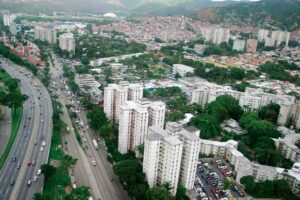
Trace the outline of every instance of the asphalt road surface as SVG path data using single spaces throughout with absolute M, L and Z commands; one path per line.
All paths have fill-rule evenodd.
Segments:
M 126 200 L 130 199 L 127 193 L 123 189 L 119 182 L 117 176 L 113 173 L 112 166 L 107 160 L 107 154 L 106 149 L 103 143 L 98 144 L 100 148 L 97 151 L 94 147 L 92 141 L 96 136 L 90 129 L 86 129 L 84 133 L 83 130 L 79 129 L 80 134 L 84 142 L 84 146 L 88 146 L 86 147 L 84 152 L 86 156 L 81 156 L 83 159 L 85 170 L 88 172 L 89 176 L 93 176 L 96 182 L 92 180 L 95 184 L 89 185 L 91 190 L 92 196 L 96 199 L 100 197 L 96 195 L 100 190 L 101 199 L 108 200 Z M 55 68 L 51 67 L 51 72 L 53 80 L 57 85 L 61 86 L 61 78 L 63 73 L 61 64 L 58 62 L 57 58 L 53 53 L 52 58 L 54 58 Z M 68 103 L 68 99 L 65 97 L 64 92 L 66 91 L 59 91 L 59 95 L 60 101 L 64 103 Z M 86 113 L 82 110 L 79 115 L 82 122 L 87 126 L 87 120 L 85 116 Z M 74 176 L 79 180 L 86 180 L 86 177 L 82 177 L 82 173 L 77 173 L 77 170 L 74 170 Z M 73 145 L 71 148 L 68 144 L 68 150 L 71 151 L 79 151 Z M 74 104 L 80 110 L 80 105 Z M 92 165 L 92 161 L 96 162 L 95 166 Z M 69 154 L 73 154 L 72 152 Z M 91 184 L 91 178 L 90 181 Z
M 8 158 L 0 173 L 0 199 L 12 199 L 10 200 L 19 199 L 32 199 L 33 194 L 42 190 L 43 186 L 43 175 L 38 176 L 37 173 L 41 165 L 47 163 L 48 161 L 50 147 L 52 134 L 52 106 L 49 94 L 46 89 L 39 80 L 28 74 L 32 74 L 27 70 L 16 65 L 10 62 L 7 63 L 2 61 L 2 66 L 12 77 L 20 79 L 20 88 L 23 94 L 25 94 L 29 97 L 23 106 L 23 114 L 17 136 Z M 28 166 L 28 162 L 35 161 L 35 165 Z M 33 176 L 37 176 L 37 182 L 33 181 Z M 45 145 L 41 151 L 43 141 Z M 15 162 L 13 162 L 13 157 L 17 158 Z M 28 180 L 32 181 L 30 185 L 28 185 Z

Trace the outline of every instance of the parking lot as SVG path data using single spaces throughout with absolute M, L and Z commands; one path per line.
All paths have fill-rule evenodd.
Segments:
M 240 198 L 245 196 L 245 195 L 242 189 L 234 180 L 231 176 L 232 172 L 229 166 L 223 160 L 219 159 L 212 159 L 198 162 L 197 167 L 197 173 L 194 185 L 194 193 L 195 199 L 200 200 L 209 200 L 213 199 L 228 200 Z

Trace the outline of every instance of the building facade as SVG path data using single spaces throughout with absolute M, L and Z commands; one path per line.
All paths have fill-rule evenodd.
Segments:
M 166 125 L 166 130 L 156 126 L 149 127 L 148 134 L 145 138 L 145 142 L 143 167 L 149 186 L 152 187 L 166 183 L 166 182 L 170 184 L 172 196 L 176 194 L 177 186 L 179 182 L 188 190 L 193 189 L 195 178 L 198 159 L 200 144 L 199 131 L 192 127 L 184 128 L 179 124 L 175 122 L 171 122 Z
M 113 123 L 118 124 L 119 118 L 119 114 L 120 106 L 124 106 L 126 101 L 137 101 L 137 100 L 142 98 L 143 96 L 143 86 L 140 84 L 130 84 L 126 82 L 123 82 L 118 85 L 116 84 L 110 84 L 106 87 L 104 89 L 104 111 L 109 120 L 111 120 Z
M 190 73 L 193 74 L 194 72 L 194 68 L 181 64 L 174 64 L 172 68 L 172 74 L 174 75 L 178 74 L 182 77 L 186 76 L 188 74 L 186 73 Z
M 205 40 L 205 41 L 214 43 L 215 44 L 219 44 L 224 42 L 228 43 L 230 35 L 230 30 L 228 29 L 223 28 L 209 27 L 203 27 L 205 28 L 201 28 L 201 32 L 203 37 Z
M 59 36 L 59 47 L 63 50 L 65 50 L 69 52 L 75 53 L 75 41 L 74 37 L 72 33 L 65 33 Z
M 123 154 L 127 153 L 129 149 L 130 150 L 135 151 L 136 147 L 144 143 L 144 137 L 147 135 L 149 126 L 156 126 L 162 128 L 164 124 L 165 108 L 165 104 L 162 102 L 151 102 L 146 99 L 140 99 L 136 101 L 126 101 L 124 105 L 120 106 L 119 125 L 119 135 L 118 150 Z
M 37 26 L 39 27 L 35 27 L 34 31 L 34 35 L 36 40 L 46 41 L 50 44 L 56 44 L 57 42 L 57 31 L 55 30 L 53 26 L 41 27 Z

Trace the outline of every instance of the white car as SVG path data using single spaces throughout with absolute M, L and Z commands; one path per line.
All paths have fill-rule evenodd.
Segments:
M 37 180 L 37 176 L 34 176 L 33 178 L 33 182 L 36 182 Z
M 41 175 L 41 169 L 39 169 L 37 173 L 37 175 Z
M 94 159 L 92 162 L 93 166 L 96 166 L 96 161 Z
M 44 149 L 42 146 L 40 150 L 42 153 Z

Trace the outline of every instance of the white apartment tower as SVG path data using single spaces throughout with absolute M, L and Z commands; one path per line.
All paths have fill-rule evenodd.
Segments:
M 56 44 L 57 40 L 57 31 L 55 30 L 53 26 L 49 26 L 45 27 L 35 27 L 34 31 L 35 39 L 37 40 L 46 41 L 50 44 Z
M 150 133 L 145 137 L 143 169 L 146 174 L 147 181 L 150 187 L 168 182 L 173 189 L 171 194 L 175 195 L 176 193 L 178 182 L 180 182 L 183 186 L 189 190 L 193 188 L 195 179 L 196 169 L 200 147 L 199 130 L 192 127 L 190 127 L 183 129 L 179 123 L 173 122 L 166 124 L 166 131 L 156 126 L 150 126 L 148 132 Z M 179 143 L 182 148 L 179 152 L 178 148 Z M 171 159 L 166 163 L 166 158 Z M 177 150 L 177 154 L 175 154 Z M 181 162 L 177 162 L 181 160 Z
M 209 27 L 211 28 L 205 27 L 201 29 L 202 36 L 204 37 L 205 41 L 209 41 L 215 44 L 219 44 L 224 42 L 228 43 L 230 35 L 230 31 L 229 29 L 221 28 L 217 28 Z
M 276 42 L 276 46 L 278 46 L 283 42 L 285 42 L 285 46 L 287 46 L 289 42 L 290 36 L 290 32 L 282 31 L 273 31 L 272 34 L 271 38 L 272 37 Z
M 162 128 L 164 124 L 165 108 L 165 104 L 162 102 L 151 102 L 146 99 L 141 99 L 136 102 L 132 101 L 126 101 L 124 106 L 120 106 L 119 121 L 119 133 L 118 150 L 123 154 L 127 153 L 129 149 L 134 151 L 136 147 L 144 143 L 144 138 L 146 134 L 147 136 L 149 126 L 157 126 Z
M 4 26 L 10 26 L 11 23 L 15 20 L 16 16 L 15 14 L 9 14 L 11 15 L 7 14 L 5 15 L 3 15 L 3 20 Z
M 73 34 L 74 33 L 65 33 L 59 36 L 59 47 L 63 50 L 67 50 L 65 51 L 73 52 L 74 54 L 75 50 L 75 40 Z
M 260 29 L 258 33 L 258 41 L 261 42 L 265 41 L 268 37 L 269 33 L 269 30 L 264 29 Z
M 145 172 L 148 183 L 150 187 L 152 187 L 166 183 L 170 183 L 169 184 L 171 188 L 171 194 L 175 196 L 176 194 L 179 178 L 180 172 L 181 158 L 183 147 L 183 142 L 179 140 L 176 136 L 169 135 L 166 131 L 158 127 L 149 127 L 149 134 L 145 138 L 144 156 L 143 167 L 143 171 Z
M 126 101 L 137 101 L 137 100 L 142 98 L 143 94 L 143 86 L 140 84 L 130 84 L 126 82 L 124 82 L 119 85 L 115 84 L 109 84 L 104 90 L 104 111 L 109 119 L 114 123 L 118 123 L 119 119 L 119 112 L 120 106 L 124 106 Z

